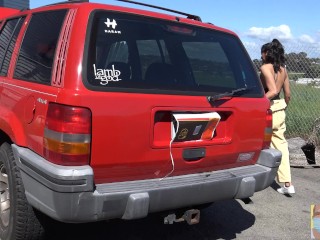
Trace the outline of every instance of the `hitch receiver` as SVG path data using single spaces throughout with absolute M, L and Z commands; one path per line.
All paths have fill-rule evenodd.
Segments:
M 170 214 L 166 217 L 164 219 L 164 224 L 172 224 L 175 222 L 180 222 L 185 221 L 190 225 L 196 224 L 199 223 L 200 219 L 200 211 L 197 209 L 192 209 L 185 211 L 185 213 L 179 218 L 176 217 L 176 214 Z

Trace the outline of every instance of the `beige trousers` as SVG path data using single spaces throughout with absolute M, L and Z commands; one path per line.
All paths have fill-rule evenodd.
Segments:
M 285 121 L 286 115 L 285 111 L 286 105 L 283 99 L 279 100 L 276 100 L 272 101 L 271 106 L 272 111 L 273 109 L 273 125 L 272 123 L 273 132 L 271 142 L 271 147 L 280 151 L 281 151 L 282 155 L 281 163 L 278 170 L 278 176 L 277 174 L 278 181 L 282 183 L 287 182 L 291 182 L 291 174 L 289 156 L 288 144 L 284 136 L 284 134 L 286 130 L 286 126 Z

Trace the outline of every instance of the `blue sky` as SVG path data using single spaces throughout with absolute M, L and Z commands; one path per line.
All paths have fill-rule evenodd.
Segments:
M 201 16 L 203 22 L 210 22 L 218 26 L 227 28 L 237 33 L 246 46 L 253 48 L 258 48 L 261 44 L 271 40 L 277 38 L 286 45 L 303 45 L 306 49 L 310 48 L 317 49 L 316 54 L 313 50 L 313 57 L 320 57 L 320 16 L 319 12 L 320 6 L 320 0 L 267 0 L 186 0 L 148 0 L 136 0 L 142 2 L 157 5 L 168 8 Z M 135 7 L 146 9 L 151 9 L 148 8 L 112 0 L 89 0 L 92 2 L 96 2 L 117 5 Z M 48 4 L 59 2 L 59 0 L 30 0 L 30 7 L 33 8 Z

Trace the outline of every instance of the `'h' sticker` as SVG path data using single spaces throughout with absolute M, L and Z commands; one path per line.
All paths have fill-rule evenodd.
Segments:
M 116 28 L 117 24 L 114 18 L 111 22 L 109 18 L 107 18 L 107 21 L 105 23 L 109 29 L 111 26 L 114 30 Z

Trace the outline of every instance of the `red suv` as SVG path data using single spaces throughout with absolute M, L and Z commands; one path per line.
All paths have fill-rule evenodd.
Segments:
M 77 1 L 61 3 L 23 11 L 0 8 L 0 182 L 1 204 L 0 239 L 26 239 L 40 235 L 46 221 L 40 221 L 41 214 L 63 222 L 79 223 L 111 219 L 134 219 L 146 217 L 150 213 L 185 208 L 187 213 L 183 217 L 190 223 L 198 222 L 198 206 L 220 200 L 247 198 L 269 186 L 273 182 L 281 157 L 280 151 L 269 149 L 270 142 L 272 117 L 269 104 L 252 63 L 240 40 L 233 32 L 201 21 L 199 17 L 191 15 L 179 16 L 116 6 Z M 176 221 L 171 213 L 168 222 Z

